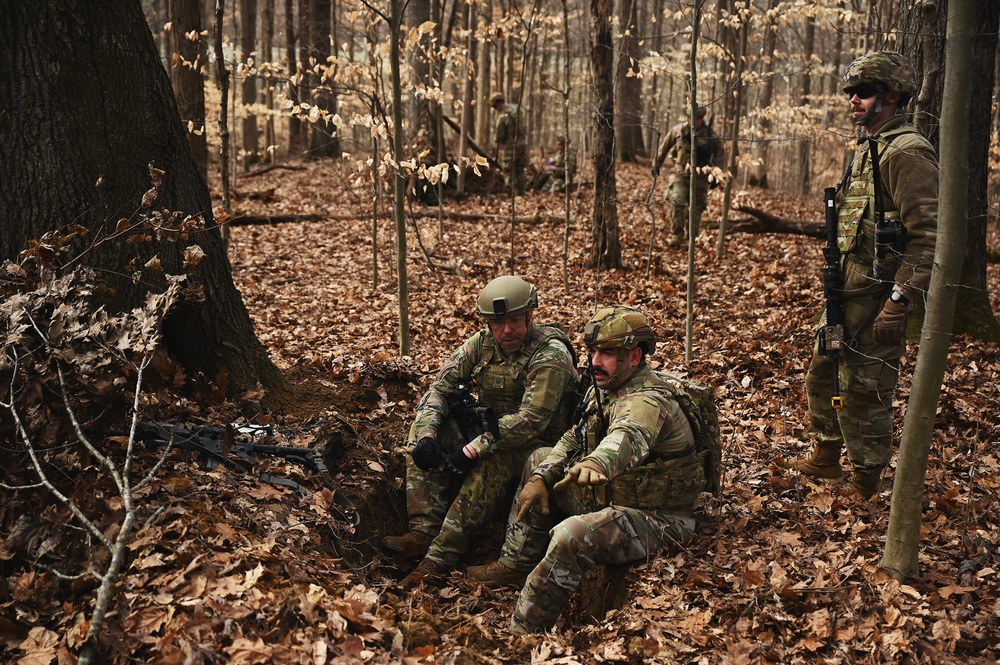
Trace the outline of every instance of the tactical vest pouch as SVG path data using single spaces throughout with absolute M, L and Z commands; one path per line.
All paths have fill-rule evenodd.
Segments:
M 660 460 L 637 468 L 611 481 L 609 489 L 610 503 L 621 506 L 657 510 L 689 510 L 693 508 L 706 483 L 704 459 L 708 451 L 670 460 Z

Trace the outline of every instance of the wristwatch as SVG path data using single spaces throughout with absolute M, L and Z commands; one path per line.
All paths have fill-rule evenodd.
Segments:
M 899 291 L 893 290 L 890 294 L 890 300 L 895 303 L 901 304 L 907 307 L 910 303 L 910 300 L 904 295 Z

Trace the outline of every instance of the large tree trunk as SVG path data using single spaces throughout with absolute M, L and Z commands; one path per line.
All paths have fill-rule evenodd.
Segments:
M 290 102 L 294 105 L 299 105 L 299 87 L 296 82 L 299 70 L 297 56 L 299 35 L 296 26 L 294 9 L 296 0 L 285 0 L 284 8 L 285 20 L 286 58 L 288 69 L 288 82 L 286 92 Z M 303 135 L 304 129 L 303 124 L 298 115 L 291 115 L 289 119 L 288 138 L 288 149 L 290 156 L 297 156 L 302 150 L 304 143 Z
M 649 157 L 643 139 L 642 124 L 642 80 L 637 76 L 628 76 L 629 70 L 638 70 L 638 63 L 642 56 L 642 49 L 639 44 L 637 20 L 637 12 L 638 0 L 621 0 L 620 13 L 623 28 L 617 67 L 617 106 L 618 110 L 616 131 L 617 145 L 617 155 L 620 160 L 632 162 L 637 157 Z
M 592 59 L 594 70 L 594 83 L 596 100 L 594 156 L 595 180 L 595 191 L 592 252 L 591 263 L 594 267 L 621 268 L 621 253 L 616 206 L 617 192 L 614 153 L 615 133 L 614 124 L 613 47 L 611 30 L 612 0 L 592 0 Z
M 962 288 L 958 292 L 958 306 L 953 332 L 968 334 L 978 339 L 1000 342 L 1000 326 L 991 308 L 986 281 L 987 184 L 989 139 L 993 83 L 995 76 L 997 33 L 1000 22 L 1000 4 L 994 0 L 975 0 L 976 20 L 972 65 L 975 79 L 970 105 L 970 136 L 968 194 L 968 237 L 962 273 Z M 903 22 L 901 52 L 909 58 L 916 68 L 921 88 L 918 93 L 918 117 L 940 118 L 943 98 L 943 78 L 945 52 L 942 38 L 948 9 L 948 0 L 939 0 L 936 12 L 904 12 L 901 18 Z M 936 147 L 939 139 L 940 122 L 925 122 L 928 137 Z M 923 318 L 914 317 L 910 331 L 919 330 Z
M 259 141 L 259 132 L 257 122 L 257 112 L 253 107 L 257 102 L 257 76 L 250 73 L 248 68 L 241 83 L 242 119 L 242 144 L 244 152 L 241 159 L 242 169 L 245 173 L 251 164 L 258 161 Z M 241 44 L 240 61 L 247 64 L 256 49 L 257 25 L 257 0 L 241 0 L 240 5 L 240 40 Z M 253 59 L 258 66 L 262 59 L 259 53 Z
M 207 178 L 208 152 L 205 125 L 205 98 L 202 68 L 207 66 L 204 44 L 201 37 L 202 28 L 200 0 L 169 0 L 168 11 L 171 28 L 169 35 L 169 55 L 171 80 L 182 122 L 190 127 L 188 134 L 188 142 L 202 178 Z M 195 35 L 194 39 L 187 39 L 189 34 Z
M 310 28 L 311 54 L 322 73 L 330 65 L 327 61 L 332 52 L 331 47 L 331 0 L 311 0 L 311 17 Z M 340 142 L 335 124 L 321 117 L 313 124 L 310 157 L 340 157 Z M 325 76 L 321 74 L 314 74 L 312 80 L 315 86 L 312 96 L 312 104 L 332 116 L 336 109 L 336 95 L 332 76 Z
M 969 102 L 974 78 L 972 37 L 975 31 L 974 0 L 951 0 L 947 33 L 947 58 L 941 124 L 940 222 L 926 318 L 901 440 L 882 566 L 896 579 L 905 580 L 917 575 L 924 487 L 929 451 L 947 358 L 957 293 L 963 289 L 957 284 L 966 245 L 966 227 L 969 157 Z
M 137 0 L 108 0 L 98 3 L 65 3 L 58 0 L 38 0 L 32 3 L 0 3 L 0 66 L 6 74 L 0 78 L 0 115 L 7 114 L 0 153 L 1 257 L 11 259 L 33 238 L 72 222 L 91 228 L 91 237 L 114 230 L 119 219 L 129 217 L 142 208 L 143 193 L 150 189 L 149 163 L 166 172 L 154 207 L 204 217 L 210 229 L 193 235 L 189 241 L 136 244 L 105 243 L 83 257 L 108 283 L 107 307 L 116 312 L 142 303 L 149 289 L 163 286 L 162 274 L 141 268 L 156 253 L 166 274 L 181 274 L 185 245 L 198 244 L 206 255 L 195 274 L 204 292 L 204 301 L 181 306 L 167 321 L 164 342 L 190 375 L 202 374 L 212 379 L 227 371 L 230 393 L 260 384 L 277 386 L 282 379 L 254 334 L 250 319 L 234 283 L 220 233 L 212 225 L 212 201 L 190 150 L 166 72 L 160 64 L 152 38 Z M 134 270 L 141 279 L 131 279 Z M 133 269 L 124 267 L 132 259 Z

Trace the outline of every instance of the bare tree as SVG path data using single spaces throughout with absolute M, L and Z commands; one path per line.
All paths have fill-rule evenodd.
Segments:
M 968 196 L 969 103 L 972 85 L 972 44 L 975 31 L 975 0 L 950 0 L 948 11 L 944 95 L 942 110 L 939 227 L 926 316 L 901 440 L 882 565 L 895 577 L 902 580 L 917 574 L 924 484 L 930 445 L 951 336 L 963 256 L 965 251 Z

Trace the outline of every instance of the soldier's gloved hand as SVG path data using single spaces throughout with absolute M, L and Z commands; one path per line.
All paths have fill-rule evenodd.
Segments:
M 651 172 L 654 177 L 655 177 L 659 176 L 660 172 L 660 167 L 658 166 L 653 166 Z
M 444 450 L 435 438 L 425 436 L 419 439 L 411 453 L 411 456 L 416 466 L 422 470 L 427 471 L 438 468 L 442 461 Z
M 570 468 L 565 477 L 556 484 L 553 488 L 554 491 L 560 491 L 566 487 L 571 483 L 575 482 L 581 485 L 600 485 L 606 483 L 608 479 L 600 465 L 593 461 L 589 460 L 584 460 Z
M 463 477 L 476 465 L 476 460 L 468 457 L 462 449 L 458 449 L 449 455 L 444 462 L 444 470 L 453 476 L 458 477 Z
M 539 476 L 532 476 L 519 493 L 515 504 L 517 521 L 524 521 L 531 509 L 537 504 L 542 513 L 546 515 L 550 513 L 548 490 L 544 479 Z
M 897 346 L 903 343 L 905 332 L 907 308 L 905 304 L 887 300 L 875 320 L 873 327 L 873 337 L 880 345 Z

